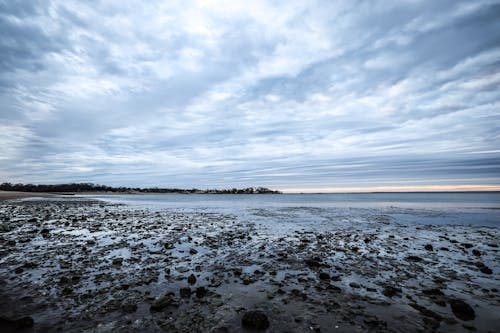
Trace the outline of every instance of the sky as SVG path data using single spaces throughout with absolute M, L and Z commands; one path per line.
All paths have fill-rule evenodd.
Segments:
M 0 0 L 0 182 L 47 183 L 89 182 L 117 186 L 142 186 L 216 188 L 259 186 L 295 191 L 381 188 L 475 188 L 500 186 L 500 1 L 477 0 L 295 1 L 224 1 L 132 1 L 126 0 L 98 1 Z

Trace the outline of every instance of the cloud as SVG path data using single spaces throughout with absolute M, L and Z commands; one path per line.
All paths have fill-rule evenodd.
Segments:
M 500 183 L 500 136 L 499 115 L 500 50 L 499 1 L 356 1 L 188 1 L 36 1 L 0 1 L 0 176 L 1 180 L 35 182 L 88 181 L 117 185 L 196 187 L 267 186 L 281 188 L 429 185 L 491 185 Z

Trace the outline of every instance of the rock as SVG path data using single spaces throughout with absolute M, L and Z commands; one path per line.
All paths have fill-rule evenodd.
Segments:
M 462 246 L 467 249 L 472 248 L 473 246 L 473 244 L 467 243 L 462 243 Z
M 400 295 L 402 292 L 401 288 L 396 287 L 392 286 L 385 286 L 383 293 L 386 297 L 400 296 Z
M 190 274 L 192 275 L 188 276 L 187 280 L 189 284 L 195 284 L 196 282 L 196 276 L 195 278 L 194 274 Z
M 180 296 L 183 298 L 189 298 L 191 295 L 191 289 L 188 287 L 182 287 L 184 288 L 180 288 Z
M 306 259 L 305 261 L 306 265 L 310 268 L 317 268 L 321 266 L 321 262 L 320 262 L 319 258 L 314 258 L 310 259 Z
M 189 252 L 192 256 L 193 255 L 197 254 L 198 252 L 196 249 L 192 248 L 189 250 Z
M 492 274 L 492 270 L 483 263 L 482 262 L 478 262 L 474 264 L 482 273 L 490 275 Z
M 433 251 L 433 246 L 430 244 L 428 244 L 424 246 L 425 250 L 429 251 Z
M 205 297 L 208 291 L 207 290 L 205 287 L 197 287 L 195 293 L 197 298 L 201 298 Z
M 161 311 L 170 306 L 177 306 L 177 305 L 174 298 L 172 294 L 168 294 L 162 297 L 161 297 L 154 301 L 150 308 L 150 311 L 157 312 Z
M 123 258 L 115 258 L 112 260 L 112 264 L 115 266 L 121 266 L 123 261 Z
M 423 261 L 423 259 L 417 256 L 407 256 L 406 259 L 406 261 L 415 262 L 419 262 Z
M 319 275 L 320 280 L 330 280 L 330 275 L 328 273 L 324 272 L 320 272 Z
M 241 325 L 242 323 L 243 328 L 247 329 L 260 330 L 266 330 L 269 326 L 270 324 L 268 319 L 265 313 L 261 311 L 257 310 L 253 310 L 255 311 L 249 311 L 245 312 L 241 320 Z
M 473 249 L 472 252 L 473 255 L 476 256 L 481 256 L 482 253 L 478 250 L 477 249 Z
M 474 319 L 475 317 L 475 312 L 473 308 L 468 304 L 461 300 L 455 299 L 449 301 L 452 310 L 455 316 L 460 319 L 464 321 L 469 321 Z
M 351 282 L 349 285 L 350 287 L 358 289 L 356 288 L 360 288 L 360 285 L 359 284 L 355 282 Z
M 13 271 L 17 274 L 21 274 L 24 270 L 22 267 L 18 267 Z

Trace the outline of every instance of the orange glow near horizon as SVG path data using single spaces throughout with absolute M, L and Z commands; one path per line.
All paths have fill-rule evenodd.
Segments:
M 365 187 L 341 187 L 333 188 L 335 187 L 315 188 L 285 188 L 280 190 L 285 193 L 359 193 L 382 192 L 471 192 L 475 191 L 484 192 L 500 191 L 500 185 L 424 185 L 422 186 L 387 186 Z

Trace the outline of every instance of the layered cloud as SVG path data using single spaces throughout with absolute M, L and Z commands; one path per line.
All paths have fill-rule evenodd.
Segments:
M 198 187 L 268 186 L 275 188 L 322 188 L 378 186 L 463 185 L 500 185 L 500 5 L 500 1 L 252 1 L 0 1 L 0 179 L 4 181 L 45 183 L 87 181 L 112 185 Z

